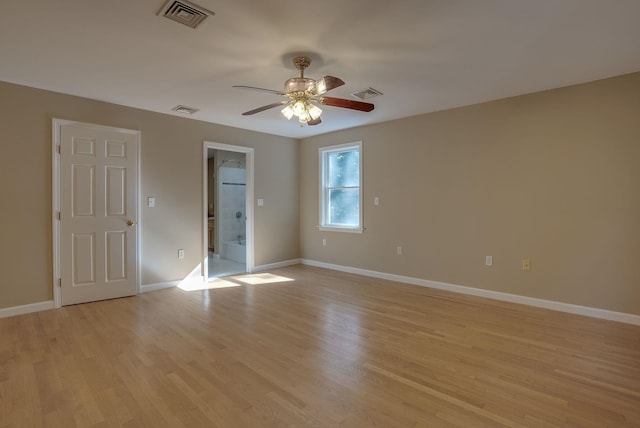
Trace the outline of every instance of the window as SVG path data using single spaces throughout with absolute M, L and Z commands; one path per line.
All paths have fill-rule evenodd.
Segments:
M 361 162 L 362 142 L 320 148 L 319 154 L 320 162 L 320 229 L 362 233 L 362 194 L 361 190 L 362 176 L 362 166 Z

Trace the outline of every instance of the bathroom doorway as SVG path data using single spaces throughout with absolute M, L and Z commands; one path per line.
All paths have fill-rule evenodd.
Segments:
M 204 141 L 204 148 L 204 225 L 204 252 L 203 275 L 209 279 L 252 271 L 253 263 L 253 149 L 239 146 L 232 146 Z

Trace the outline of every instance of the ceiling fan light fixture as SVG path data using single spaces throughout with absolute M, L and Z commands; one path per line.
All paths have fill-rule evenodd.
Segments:
M 299 99 L 292 103 L 287 104 L 280 112 L 289 120 L 294 116 L 296 116 L 301 124 L 304 124 L 310 121 L 316 121 L 322 113 L 322 109 L 312 103 L 308 99 Z
M 308 112 L 312 119 L 315 120 L 319 118 L 322 113 L 322 110 L 318 107 L 310 103 L 309 104 Z
M 317 105 L 320 104 L 367 112 L 374 110 L 373 104 L 339 98 L 322 96 L 327 92 L 345 84 L 343 80 L 335 76 L 327 75 L 317 81 L 309 78 L 304 78 L 304 70 L 309 66 L 311 61 L 308 57 L 301 56 L 293 58 L 293 63 L 300 72 L 300 76 L 288 79 L 285 83 L 283 91 L 279 91 L 248 86 L 233 86 L 238 88 L 251 89 L 263 92 L 268 92 L 288 98 L 282 101 L 273 103 L 244 112 L 242 115 L 250 115 L 284 105 L 280 112 L 289 120 L 296 116 L 301 125 L 307 124 L 314 126 L 323 122 L 320 118 L 323 112 Z
M 303 115 L 306 111 L 306 107 L 305 103 L 301 100 L 299 100 L 294 103 L 292 107 L 293 113 L 294 115 L 299 117 Z
M 291 104 L 289 104 L 281 110 L 282 114 L 289 120 L 294 116 L 294 112 L 292 107 Z

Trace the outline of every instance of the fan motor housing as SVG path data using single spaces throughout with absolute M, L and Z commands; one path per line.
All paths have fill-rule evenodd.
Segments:
M 315 84 L 316 83 L 314 79 L 296 77 L 298 78 L 291 78 L 286 81 L 284 87 L 284 93 L 297 92 L 303 92 L 312 89 Z

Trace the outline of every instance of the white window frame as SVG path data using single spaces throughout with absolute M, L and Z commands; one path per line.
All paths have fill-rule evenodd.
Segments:
M 320 220 L 318 228 L 323 231 L 329 231 L 353 233 L 362 233 L 364 229 L 363 224 L 363 157 L 362 140 L 357 142 L 321 147 L 319 149 L 319 164 L 320 178 L 319 176 L 320 189 L 319 218 Z M 358 224 L 354 226 L 342 226 L 327 223 L 328 219 L 328 194 L 330 189 L 336 189 L 327 187 L 328 177 L 328 170 L 329 166 L 328 157 L 332 153 L 356 149 L 359 151 L 359 183 L 358 187 L 359 191 L 359 215 Z M 347 188 L 354 188 L 355 186 L 351 186 Z

